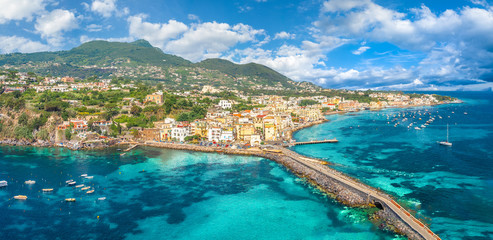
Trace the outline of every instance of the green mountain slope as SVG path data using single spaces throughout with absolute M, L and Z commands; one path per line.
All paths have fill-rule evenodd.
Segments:
M 289 87 L 291 80 L 283 75 L 263 65 L 258 64 L 254 63 L 242 64 L 235 64 L 227 60 L 219 59 L 208 59 L 203 61 L 196 64 L 197 66 L 208 69 L 212 69 L 217 70 L 235 77 L 244 76 L 255 76 L 265 81 L 258 82 L 261 84 L 272 85 L 279 82 L 285 87 Z
M 234 89 L 251 89 L 255 86 L 269 86 L 271 90 L 277 90 L 281 88 L 296 90 L 297 89 L 315 89 L 319 87 L 309 83 L 296 83 L 285 76 L 265 66 L 253 63 L 245 64 L 237 64 L 221 59 L 209 59 L 194 64 L 187 60 L 177 56 L 164 53 L 161 49 L 153 47 L 150 43 L 144 40 L 140 40 L 130 43 L 102 41 L 98 40 L 85 43 L 68 51 L 44 52 L 25 54 L 19 53 L 0 55 L 0 67 L 14 68 L 23 71 L 32 71 L 41 75 L 50 74 L 54 76 L 71 76 L 81 78 L 86 78 L 94 75 L 105 78 L 122 77 L 138 80 L 147 80 L 162 81 L 166 86 L 185 88 L 189 89 L 193 86 L 209 85 L 230 87 Z

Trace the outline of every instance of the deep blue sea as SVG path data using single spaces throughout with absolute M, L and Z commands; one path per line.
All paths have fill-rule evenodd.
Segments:
M 137 148 L 124 156 L 115 148 L 102 151 L 71 151 L 66 149 L 1 146 L 0 151 L 0 180 L 7 180 L 10 186 L 0 189 L 0 239 L 353 239 L 397 239 L 402 237 L 380 230 L 368 221 L 365 210 L 348 208 L 328 198 L 276 163 L 259 158 L 200 153 L 152 148 Z M 448 94 L 461 98 L 466 103 L 407 109 L 390 109 L 329 116 L 330 122 L 299 131 L 294 135 L 299 141 L 337 137 L 341 141 L 336 144 L 305 145 L 294 147 L 295 151 L 334 163 L 334 167 L 371 185 L 383 189 L 414 210 L 423 218 L 430 218 L 431 229 L 445 239 L 493 239 L 493 93 L 453 92 Z M 95 190 L 91 195 L 64 183 L 70 178 Z M 445 139 L 447 123 L 452 147 L 440 146 L 437 142 Z M 422 124 L 431 117 L 435 117 L 435 121 L 422 130 L 414 130 L 415 125 Z M 24 201 L 11 199 L 21 194 L 29 197 Z M 53 193 L 41 193 L 42 188 L 54 188 Z M 69 203 L 62 200 L 76 197 L 76 202 Z M 93 179 L 82 179 L 81 174 L 89 174 Z M 23 184 L 27 180 L 36 180 L 34 185 Z M 402 123 L 403 113 L 409 119 Z M 106 197 L 105 201 L 98 201 L 98 197 Z M 407 128 L 412 121 L 414 126 Z

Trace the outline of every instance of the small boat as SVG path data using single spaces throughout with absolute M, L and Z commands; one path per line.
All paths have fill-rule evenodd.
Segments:
M 66 198 L 65 201 L 68 202 L 74 202 L 77 200 L 74 198 Z
M 80 189 L 82 190 L 83 191 L 90 189 L 90 187 L 85 187 Z
M 84 187 L 84 184 L 79 184 L 81 185 L 77 185 L 74 187 L 79 188 Z
M 421 128 L 417 127 L 413 128 L 416 130 L 421 130 Z
M 53 190 L 53 188 L 49 188 L 45 189 L 42 189 L 42 192 L 52 192 Z
M 85 179 L 93 179 L 93 176 L 86 176 Z
M 26 183 L 24 184 L 30 185 L 34 184 L 37 182 L 32 180 L 28 180 L 24 182 Z
M 4 187 L 8 186 L 8 182 L 4 180 L 3 180 L 1 181 L 0 182 L 0 187 Z
M 85 193 L 90 194 L 94 192 L 94 190 L 90 190 Z
M 67 184 L 74 181 L 72 178 L 71 180 L 67 180 L 66 182 Z
M 426 128 L 426 126 L 424 125 L 419 126 L 422 128 Z
M 469 113 L 465 112 L 464 111 L 464 115 L 467 115 Z
M 68 185 L 70 186 L 74 186 L 76 183 L 74 180 L 73 182 L 69 182 Z
M 13 197 L 15 198 L 13 199 L 22 200 L 26 200 L 27 198 L 27 196 L 23 195 L 18 195 Z
M 82 174 L 81 177 L 86 177 L 88 175 L 86 174 Z
M 439 144 L 441 145 L 448 146 L 452 146 L 452 145 L 451 141 L 450 143 L 448 138 L 449 136 L 449 127 L 447 123 L 447 137 L 446 141 L 440 141 Z
M 103 201 L 107 198 L 105 197 L 99 197 L 98 199 L 99 201 Z

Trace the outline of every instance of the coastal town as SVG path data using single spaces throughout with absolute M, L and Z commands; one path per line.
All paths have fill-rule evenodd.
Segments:
M 148 85 L 120 78 L 106 79 L 79 79 L 68 76 L 63 77 L 41 76 L 31 73 L 12 71 L 4 71 L 0 76 L 2 86 L 3 96 L 18 94 L 29 98 L 22 108 L 30 114 L 27 118 L 44 117 L 44 122 L 31 129 L 33 134 L 15 132 L 3 135 L 4 143 L 20 141 L 25 144 L 32 144 L 64 146 L 75 149 L 107 146 L 118 143 L 133 142 L 170 142 L 213 145 L 233 148 L 256 147 L 266 144 L 288 144 L 293 142 L 292 133 L 297 130 L 325 120 L 324 115 L 367 110 L 378 110 L 386 108 L 434 105 L 452 101 L 452 99 L 430 94 L 407 94 L 399 92 L 385 92 L 337 90 L 324 89 L 318 92 L 300 92 L 299 96 L 263 95 L 252 95 L 233 89 L 204 85 L 190 91 L 177 91 L 167 90 L 161 85 Z M 1 125 L 21 125 L 22 117 L 2 114 Z M 53 125 L 53 131 L 43 132 L 46 122 Z M 9 108 L 7 104 L 3 104 L 4 109 Z

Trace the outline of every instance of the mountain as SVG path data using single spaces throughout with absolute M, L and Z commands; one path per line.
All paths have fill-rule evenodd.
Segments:
M 193 63 L 181 57 L 164 53 L 161 49 L 154 47 L 148 42 L 144 40 L 139 40 L 130 43 L 102 41 L 98 40 L 85 43 L 68 51 L 44 52 L 25 54 L 19 53 L 0 55 L 0 67 L 25 71 L 31 71 L 43 75 L 50 74 L 54 76 L 70 76 L 82 78 L 86 78 L 94 75 L 105 78 L 112 77 L 120 77 L 144 80 L 162 81 L 166 86 L 190 89 L 192 85 L 197 86 L 205 85 L 224 86 L 236 89 L 247 88 L 254 86 L 269 86 L 273 90 L 282 88 L 295 90 L 300 89 L 318 89 L 315 85 L 307 83 L 300 84 L 291 80 L 285 76 L 265 66 L 253 63 L 245 64 L 237 64 L 221 59 L 208 59 L 198 63 Z
M 255 76 L 260 79 L 264 79 L 265 81 L 259 83 L 263 84 L 272 85 L 272 83 L 279 83 L 286 87 L 290 86 L 291 80 L 285 76 L 263 65 L 258 64 L 254 63 L 242 64 L 236 64 L 224 59 L 207 59 L 203 61 L 196 64 L 196 66 L 202 67 L 208 69 L 212 69 L 217 70 L 235 77 L 244 76 Z

